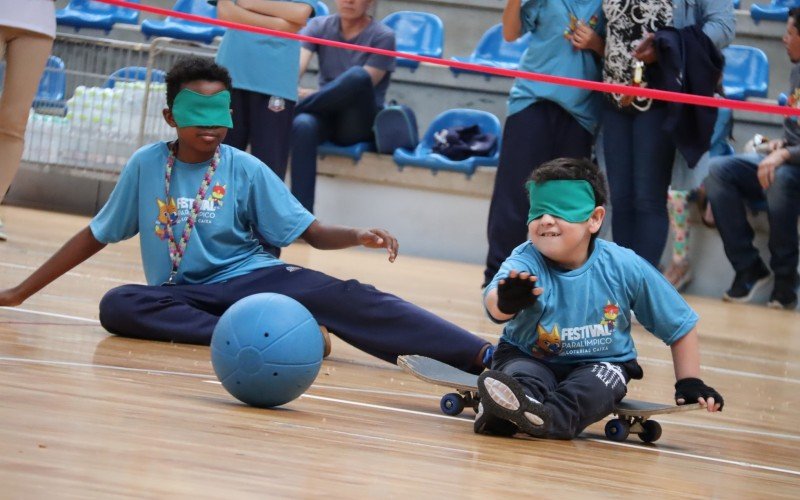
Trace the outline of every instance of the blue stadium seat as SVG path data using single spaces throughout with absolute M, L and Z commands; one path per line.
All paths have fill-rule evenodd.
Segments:
M 400 11 L 387 15 L 382 22 L 395 32 L 397 51 L 438 58 L 442 57 L 444 42 L 444 28 L 441 19 L 434 14 L 410 11 Z M 397 58 L 397 65 L 410 68 L 414 72 L 419 66 L 419 62 L 403 58 Z
M 767 97 L 769 82 L 769 64 L 766 54 L 758 48 L 739 45 L 732 45 L 722 50 L 725 57 L 725 65 L 723 73 L 723 86 L 726 98 L 744 100 L 750 97 Z
M 463 172 L 469 177 L 473 175 L 478 166 L 497 166 L 499 159 L 499 155 L 501 136 L 501 125 L 497 117 L 490 113 L 484 111 L 468 109 L 451 109 L 437 116 L 427 130 L 419 145 L 412 151 L 400 147 L 393 153 L 393 159 L 401 168 L 405 166 L 416 166 L 430 169 L 435 173 L 440 170 Z M 439 131 L 451 127 L 458 127 L 477 125 L 483 133 L 489 133 L 497 135 L 497 146 L 490 156 L 482 157 L 472 157 L 459 161 L 452 160 L 442 155 L 432 152 L 434 141 L 434 134 Z
M 502 24 L 497 24 L 489 29 L 483 34 L 471 55 L 467 57 L 451 57 L 456 61 L 477 64 L 499 68 L 517 70 L 523 53 L 529 44 L 530 33 L 526 33 L 514 42 L 506 42 L 502 35 Z M 451 72 L 456 76 L 462 73 L 477 73 L 450 67 Z M 487 81 L 492 75 L 485 74 Z
M 77 31 L 83 28 L 101 29 L 108 33 L 113 27 L 115 23 L 138 24 L 139 16 L 139 11 L 115 6 L 91 0 L 71 0 L 65 8 L 56 11 L 57 24 L 72 27 Z M 129 0 L 133 3 L 140 3 L 140 0 Z
M 785 22 L 788 18 L 788 13 L 792 8 L 800 6 L 800 0 L 771 0 L 770 4 L 765 5 L 761 4 L 752 4 L 750 9 L 751 17 L 756 24 L 763 20 Z
M 740 0 L 734 0 L 733 3 L 734 10 L 735 9 L 740 9 Z
M 36 95 L 32 104 L 32 108 L 39 113 L 65 116 L 67 109 L 65 98 L 66 86 L 65 64 L 61 58 L 51 55 L 48 59 L 45 69 L 40 80 Z M 0 91 L 2 88 L 2 83 L 5 78 L 5 62 L 0 62 Z
M 114 88 L 117 81 L 146 81 L 146 76 L 147 68 L 143 67 L 130 66 L 118 69 L 110 75 L 104 85 L 105 88 Z M 164 83 L 166 80 L 166 74 L 164 71 L 157 69 L 152 69 L 151 82 Z
M 315 14 L 316 17 L 329 15 L 330 11 L 327 5 L 320 0 L 317 0 L 314 8 Z
M 146 20 L 142 22 L 141 31 L 146 38 L 161 36 L 210 44 L 216 36 L 222 36 L 226 28 L 197 22 L 184 20 L 179 18 L 167 17 L 164 21 Z M 173 7 L 175 11 L 216 19 L 216 7 L 208 4 L 205 0 L 177 0 Z
M 329 141 L 318 146 L 318 156 L 322 158 L 329 156 L 342 156 L 352 158 L 354 164 L 359 162 L 364 152 L 375 152 L 375 145 L 371 142 L 361 142 L 348 146 L 341 146 Z

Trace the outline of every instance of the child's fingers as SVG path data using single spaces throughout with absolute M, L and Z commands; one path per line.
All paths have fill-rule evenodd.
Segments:
M 533 295 L 538 296 L 539 296 L 543 293 L 544 289 L 541 287 L 537 287 L 533 289 Z

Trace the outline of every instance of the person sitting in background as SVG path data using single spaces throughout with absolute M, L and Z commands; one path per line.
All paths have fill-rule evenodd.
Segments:
M 728 258 L 736 273 L 732 285 L 724 294 L 723 300 L 734 302 L 750 302 L 759 290 L 767 285 L 771 274 L 753 244 L 754 232 L 746 218 L 746 202 L 766 200 L 770 231 L 768 244 L 771 255 L 770 266 L 775 275 L 775 282 L 768 304 L 771 308 L 794 309 L 797 305 L 798 271 L 798 214 L 800 210 L 800 125 L 797 117 L 787 117 L 784 121 L 784 138 L 770 141 L 765 150 L 712 159 L 710 173 L 705 183 L 709 202 Z M 800 108 L 800 9 L 796 8 L 790 11 L 783 40 L 789 58 L 793 65 L 790 76 L 789 106 Z
M 299 99 L 292 128 L 291 151 L 291 181 L 292 193 L 306 209 L 313 212 L 317 165 L 317 146 L 328 139 L 343 146 L 372 140 L 372 127 L 376 114 L 383 106 L 392 71 L 395 67 L 395 59 L 391 57 L 303 42 L 300 55 L 300 77 L 304 74 L 314 53 L 318 53 L 319 69 L 319 90 L 299 88 Z M 395 50 L 395 36 L 391 29 L 373 19 L 369 13 L 374 5 L 373 0 L 336 0 L 338 13 L 332 15 L 315 18 L 299 33 L 313 37 L 390 50 Z

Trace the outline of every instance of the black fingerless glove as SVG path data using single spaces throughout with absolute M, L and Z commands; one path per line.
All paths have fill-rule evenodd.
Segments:
M 497 289 L 498 299 L 497 306 L 499 310 L 505 314 L 514 315 L 523 309 L 533 305 L 537 300 L 537 296 L 532 293 L 535 286 L 535 282 L 517 277 L 515 278 L 507 277 L 504 283 L 498 285 Z
M 719 404 L 719 411 L 721 411 L 724 405 L 723 397 L 714 389 L 708 386 L 701 380 L 697 378 L 685 378 L 675 382 L 675 400 L 683 399 L 685 404 L 691 404 L 696 403 L 699 397 L 706 399 L 713 398 L 715 402 Z

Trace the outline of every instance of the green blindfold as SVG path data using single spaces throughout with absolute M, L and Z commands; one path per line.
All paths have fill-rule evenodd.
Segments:
M 217 126 L 233 128 L 233 124 L 230 110 L 231 104 L 230 92 L 226 90 L 210 95 L 200 94 L 184 87 L 177 95 L 172 105 L 172 115 L 179 128 L 194 126 L 203 126 L 210 127 Z
M 530 209 L 527 223 L 548 214 L 572 223 L 583 222 L 589 219 L 596 206 L 594 193 L 590 183 L 584 180 L 550 180 L 539 184 L 532 181 L 527 184 L 530 201 Z

